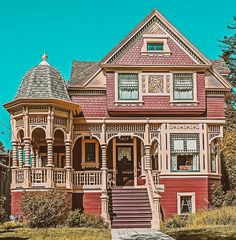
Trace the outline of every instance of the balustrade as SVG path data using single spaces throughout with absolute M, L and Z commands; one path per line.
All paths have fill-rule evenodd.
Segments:
M 82 187 L 95 188 L 101 188 L 102 180 L 102 171 L 75 171 L 74 174 L 73 182 L 74 186 L 79 187 L 84 186 Z

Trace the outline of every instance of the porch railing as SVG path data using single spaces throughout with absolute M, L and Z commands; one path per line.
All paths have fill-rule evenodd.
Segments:
M 155 185 L 159 185 L 160 181 L 159 183 L 159 177 L 160 171 L 156 170 L 152 170 L 153 181 Z
M 102 171 L 74 171 L 73 178 L 73 183 L 75 187 L 93 188 L 101 188 L 102 180 Z
M 64 169 L 53 169 L 53 170 L 54 175 L 53 173 L 54 180 L 53 178 L 55 186 L 60 187 L 66 187 L 66 170 Z
M 32 186 L 44 186 L 46 184 L 47 180 L 47 169 L 43 168 L 32 168 L 31 171 L 31 182 Z

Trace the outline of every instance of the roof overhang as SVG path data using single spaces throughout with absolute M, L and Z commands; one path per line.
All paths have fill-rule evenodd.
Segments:
M 22 99 L 17 99 L 3 105 L 7 110 L 9 112 L 10 112 L 15 108 L 19 107 L 20 106 L 39 105 L 51 105 L 57 107 L 62 107 L 69 110 L 73 111 L 76 115 L 77 114 L 81 112 L 81 108 L 80 105 L 69 101 L 57 99 L 31 99 L 29 98 L 25 99 L 21 98 Z
M 149 70 L 153 71 L 154 70 L 169 70 L 200 70 L 204 71 L 210 68 L 211 67 L 210 63 L 209 65 L 205 64 L 197 65 L 133 65 L 115 64 L 110 64 L 104 63 L 106 64 L 101 64 L 101 67 L 107 71 L 124 70 L 128 69 L 137 70 L 141 70 L 145 71 Z

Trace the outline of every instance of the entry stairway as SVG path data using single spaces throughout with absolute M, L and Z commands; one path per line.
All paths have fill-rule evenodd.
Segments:
M 112 188 L 110 195 L 110 205 L 111 227 L 114 228 L 151 228 L 151 223 L 152 215 L 151 208 L 148 195 L 146 188 Z

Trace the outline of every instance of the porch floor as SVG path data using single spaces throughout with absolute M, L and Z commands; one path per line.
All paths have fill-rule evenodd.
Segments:
M 151 240 L 173 240 L 175 239 L 159 231 L 153 229 L 147 228 L 142 228 L 144 229 L 138 228 L 139 229 L 134 228 L 132 229 L 112 229 L 112 240 L 146 240 L 144 239 Z

